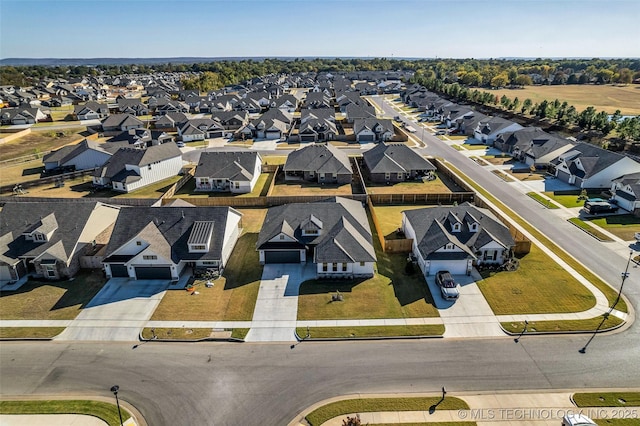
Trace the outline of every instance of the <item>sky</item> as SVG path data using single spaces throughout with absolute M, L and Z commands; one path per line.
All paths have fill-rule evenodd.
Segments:
M 288 0 L 284 1 L 214 0 L 161 1 L 147 0 L 55 0 L 47 1 L 25 0 L 0 0 L 0 58 L 29 58 L 244 57 L 363 57 L 410 58 L 587 57 L 640 57 L 640 0 Z

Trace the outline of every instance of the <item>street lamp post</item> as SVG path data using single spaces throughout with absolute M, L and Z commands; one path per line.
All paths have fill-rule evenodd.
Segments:
M 528 325 L 528 321 L 526 320 L 525 319 L 523 329 L 517 338 L 514 339 L 514 342 L 517 343 L 518 343 L 520 339 L 526 331 Z
M 118 385 L 113 385 L 110 390 L 114 395 L 116 399 L 116 402 L 119 416 L 120 424 L 121 426 L 124 424 L 123 423 L 120 406 L 119 403 L 118 395 L 119 387 Z
M 603 319 L 595 330 L 593 334 L 587 342 L 579 351 L 580 353 L 585 354 L 588 346 L 594 338 L 597 333 L 612 312 L 619 301 L 621 297 L 625 281 L 629 274 L 628 269 L 629 271 L 630 262 L 634 252 L 635 251 L 631 250 L 629 256 L 627 264 L 625 270 L 621 275 L 622 279 L 620 288 L 617 297 L 615 301 L 607 312 L 603 314 Z

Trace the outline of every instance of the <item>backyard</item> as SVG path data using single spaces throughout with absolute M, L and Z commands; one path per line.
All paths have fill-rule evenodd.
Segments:
M 205 192 L 195 191 L 195 186 L 196 180 L 192 178 L 178 191 L 175 193 L 174 198 L 197 198 L 220 197 L 236 197 L 241 198 L 267 196 L 266 195 L 273 178 L 274 173 L 262 173 L 258 179 L 252 191 L 248 193 L 236 194 L 229 192 Z
M 351 195 L 353 192 L 351 184 L 321 184 L 316 182 L 300 181 L 285 181 L 283 175 L 279 174 L 276 178 L 276 183 L 270 196 L 289 196 L 312 195 L 334 196 L 345 195 Z
M 424 181 L 419 180 L 403 182 L 387 185 L 385 184 L 375 183 L 365 180 L 365 184 L 367 188 L 367 192 L 371 194 L 402 194 L 425 193 L 449 193 L 453 191 L 438 177 L 437 178 L 431 181 Z
M 42 153 L 57 149 L 63 146 L 74 142 L 78 142 L 84 138 L 81 132 L 85 131 L 87 127 L 74 127 L 59 131 L 53 130 L 44 131 L 42 130 L 34 131 L 22 137 L 2 144 L 2 150 L 0 150 L 0 161 L 29 155 Z
M 616 215 L 594 219 L 591 219 L 587 221 L 603 228 L 613 234 L 626 241 L 631 241 L 635 239 L 633 235 L 637 232 L 640 232 L 640 218 L 630 214 L 626 214 L 624 215 Z

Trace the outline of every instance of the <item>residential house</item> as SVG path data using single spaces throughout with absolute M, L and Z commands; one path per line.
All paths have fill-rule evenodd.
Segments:
M 121 133 L 108 140 L 108 146 L 116 146 L 112 144 L 118 144 L 125 147 L 130 146 L 138 148 L 146 148 L 154 145 L 158 145 L 169 142 L 174 142 L 174 137 L 169 135 L 163 131 L 159 130 L 142 129 L 132 129 Z
M 491 117 L 485 120 L 480 121 L 474 130 L 474 138 L 482 142 L 487 145 L 492 145 L 497 136 L 501 133 L 518 130 L 524 128 L 519 124 L 500 117 Z
M 245 126 L 249 123 L 249 116 L 248 112 L 244 111 L 212 111 L 211 118 L 215 121 L 217 121 L 224 130 L 228 130 L 234 132 Z
M 271 139 L 279 139 L 284 137 L 289 133 L 293 119 L 292 114 L 279 109 L 274 108 L 268 110 L 259 117 L 253 120 L 239 131 L 244 138 Z
M 332 109 L 324 108 L 319 109 L 302 109 L 299 130 L 299 142 L 318 142 L 334 140 L 338 134 L 338 131 L 335 120 L 335 114 Z
M 305 108 L 314 108 L 312 109 L 321 108 L 331 108 L 331 98 L 326 93 L 320 92 L 308 92 L 303 102 L 302 107 Z
M 466 203 L 455 207 L 434 207 L 402 211 L 402 228 L 407 239 L 413 240 L 412 251 L 422 272 L 426 276 L 432 275 L 441 270 L 447 270 L 453 274 L 470 274 L 474 265 L 492 264 L 499 265 L 505 263 L 511 256 L 515 242 L 509 231 L 490 211 Z
M 82 105 L 78 105 L 74 106 L 74 115 L 77 120 L 86 120 L 103 119 L 109 115 L 109 110 L 108 105 L 99 103 L 94 101 L 90 101 Z
M 383 142 L 388 140 L 394 136 L 395 132 L 392 120 L 388 119 L 368 118 L 364 119 L 354 119 L 353 128 L 356 138 L 356 142 L 362 143 L 363 142 Z
M 363 153 L 363 159 L 370 181 L 377 183 L 393 183 L 419 179 L 436 171 L 436 167 L 421 155 L 404 144 L 387 144 L 383 143 L 377 145 L 373 148 Z
M 195 180 L 195 191 L 243 193 L 250 193 L 254 188 L 257 181 L 260 176 L 262 167 L 262 158 L 257 152 L 245 151 L 221 151 L 219 152 L 205 152 L 201 153 L 194 176 Z
M 103 145 L 86 139 L 74 145 L 68 145 L 47 154 L 43 157 L 43 162 L 46 170 L 50 170 L 68 168 L 72 168 L 76 170 L 84 170 L 102 166 L 111 156 L 111 153 L 104 149 Z
M 0 123 L 7 125 L 15 125 L 34 124 L 47 118 L 47 115 L 38 108 L 28 107 L 17 107 L 15 108 L 4 108 L 0 109 Z
M 130 114 L 136 116 L 149 115 L 149 110 L 148 106 L 144 105 L 139 98 L 133 99 L 119 97 L 116 99 L 117 109 L 121 114 Z
M 359 105 L 351 103 L 346 106 L 345 109 L 346 121 L 353 124 L 356 119 L 361 119 L 376 118 L 376 115 L 374 107 L 367 105 Z
M 329 144 L 312 144 L 294 151 L 289 154 L 283 168 L 285 175 L 285 180 L 290 181 L 300 180 L 315 181 L 322 184 L 347 184 L 351 182 L 353 170 L 348 157 L 344 152 Z
M 120 208 L 97 202 L 77 202 L 73 203 L 51 202 L 7 202 L 0 212 L 0 282 L 15 282 L 28 275 L 53 280 L 67 279 L 73 277 L 80 268 L 80 258 L 94 247 L 96 243 L 106 233 L 106 240 L 111 227 L 115 222 Z
M 177 129 L 181 127 L 189 120 L 185 114 L 181 112 L 169 112 L 161 116 L 154 121 L 154 128 L 159 129 L 166 130 Z
M 192 119 L 186 122 L 183 126 L 178 129 L 178 133 L 182 140 L 185 142 L 223 137 L 225 132 L 223 127 L 216 121 L 209 118 L 201 118 L 199 119 Z
M 103 132 L 107 132 L 126 131 L 145 127 L 144 123 L 136 117 L 129 114 L 114 114 L 108 116 L 102 120 L 102 126 Z
M 93 183 L 97 186 L 109 186 L 115 191 L 127 193 L 162 180 L 178 175 L 182 167 L 182 154 L 179 148 L 173 143 L 161 144 L 144 149 L 128 148 L 119 148 L 108 161 L 93 174 Z
M 608 189 L 612 187 L 613 181 L 621 176 L 640 172 L 640 163 L 627 156 L 600 148 L 587 143 L 578 143 L 570 150 L 562 154 L 554 161 L 555 167 L 555 176 L 562 181 L 566 182 L 579 188 L 590 189 Z
M 611 193 L 612 195 L 611 201 L 613 202 L 623 209 L 637 214 L 640 210 L 640 172 L 620 176 L 612 181 Z
M 308 261 L 315 263 L 317 278 L 352 278 L 373 276 L 376 257 L 372 241 L 372 236 L 367 217 L 361 202 L 338 197 L 334 197 L 325 201 L 312 203 L 295 203 L 269 208 L 256 245 L 261 264 L 278 263 L 304 263 Z
M 223 270 L 240 235 L 241 213 L 229 207 L 127 207 L 122 208 L 114 227 L 113 235 L 106 248 L 106 256 L 103 262 L 107 277 L 126 277 L 134 279 L 153 279 L 178 280 L 185 267 Z
M 290 113 L 292 113 L 296 111 L 298 107 L 300 102 L 298 98 L 291 94 L 286 94 L 271 100 L 270 108 L 276 108 L 281 109 Z

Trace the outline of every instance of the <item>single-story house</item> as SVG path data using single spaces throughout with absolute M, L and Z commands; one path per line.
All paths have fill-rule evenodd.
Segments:
M 119 148 L 108 161 L 93 174 L 93 184 L 97 186 L 108 186 L 117 191 L 127 193 L 170 177 L 177 176 L 182 168 L 182 153 L 175 143 L 167 143 L 142 149 L 130 148 Z
M 102 166 L 111 156 L 111 153 L 105 150 L 102 145 L 95 142 L 86 139 L 74 145 L 68 145 L 51 152 L 43 157 L 43 162 L 46 170 L 51 170 L 61 168 L 72 167 L 76 170 L 84 170 Z
M 338 197 L 334 197 L 325 201 L 310 203 L 295 203 L 269 208 L 256 245 L 262 264 L 275 263 L 303 263 L 309 261 L 316 265 L 316 277 L 321 278 L 348 278 L 373 276 L 376 256 L 366 214 L 361 202 Z
M 253 189 L 261 173 L 262 161 L 261 157 L 257 152 L 243 151 L 221 151 L 217 152 L 202 152 L 194 175 L 196 191 L 215 191 L 237 193 L 250 193 Z
M 621 208 L 630 212 L 635 212 L 640 210 L 640 172 L 621 176 L 613 180 L 611 190 L 612 197 L 611 201 L 615 202 Z
M 191 119 L 178 129 L 178 133 L 183 141 L 187 142 L 206 139 L 223 137 L 225 132 L 223 127 L 217 121 L 207 118 L 201 119 Z
M 121 211 L 115 224 L 111 238 L 106 248 L 106 256 L 103 262 L 107 277 L 128 277 L 134 279 L 154 279 L 177 280 L 186 267 L 223 270 L 239 237 L 242 214 L 230 207 L 124 207 Z
M 103 119 L 109 115 L 109 110 L 108 105 L 99 103 L 94 101 L 90 101 L 82 105 L 78 105 L 74 106 L 74 115 L 78 120 L 82 120 Z
M 354 119 L 353 128 L 357 143 L 358 142 L 383 142 L 388 140 L 395 135 L 392 120 L 388 119 L 368 118 L 364 119 Z
M 514 122 L 500 117 L 490 117 L 485 120 L 480 121 L 474 130 L 474 138 L 482 142 L 487 145 L 492 145 L 497 136 L 501 133 L 518 130 L 524 128 L 519 124 Z
M 402 212 L 402 228 L 407 238 L 413 240 L 412 251 L 422 272 L 426 276 L 432 275 L 441 270 L 447 270 L 453 274 L 470 274 L 474 264 L 502 264 L 510 258 L 515 242 L 509 231 L 490 211 L 466 203 L 455 207 L 432 207 Z
M 47 118 L 47 115 L 42 112 L 39 108 L 25 107 L 18 107 L 16 108 L 4 108 L 0 109 L 0 123 L 3 124 L 19 125 L 28 124 L 34 124 Z
M 104 132 L 125 131 L 141 128 L 145 127 L 145 124 L 135 116 L 128 114 L 114 114 L 108 116 L 102 120 L 102 128 Z
M 299 142 L 321 142 L 335 139 L 338 134 L 338 130 L 335 121 L 335 114 L 333 110 L 325 108 L 319 109 L 302 109 L 299 130 Z
M 402 182 L 409 180 L 419 179 L 424 176 L 436 171 L 436 167 L 430 162 L 422 156 L 404 144 L 390 144 L 382 143 L 363 153 L 363 160 L 370 179 L 373 182 L 379 183 Z
M 0 212 L 0 282 L 14 282 L 27 275 L 54 280 L 72 278 L 80 268 L 80 258 L 93 248 L 98 240 L 107 240 L 112 226 L 115 222 L 120 208 L 97 202 L 62 203 L 50 202 L 7 202 Z
M 344 184 L 350 183 L 352 179 L 353 170 L 348 156 L 337 148 L 329 144 L 312 144 L 294 151 L 289 154 L 283 168 L 285 175 L 285 180 L 289 181 L 302 180 L 315 181 L 319 183 Z

